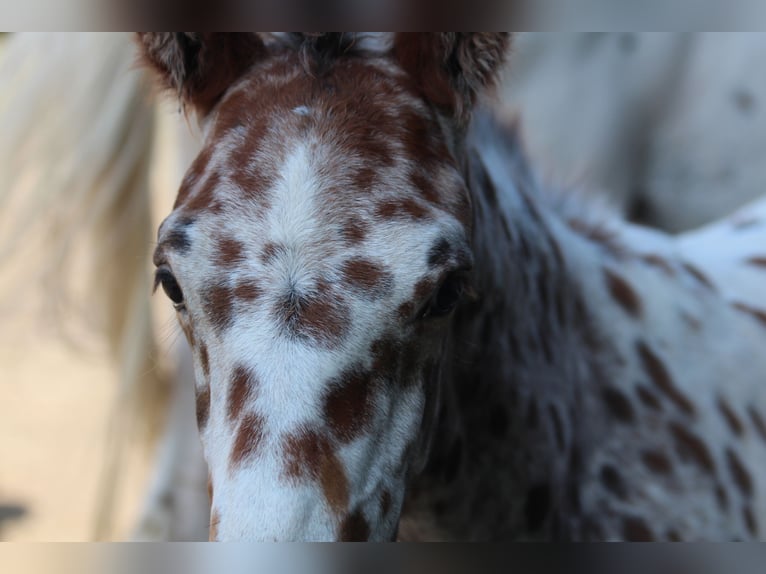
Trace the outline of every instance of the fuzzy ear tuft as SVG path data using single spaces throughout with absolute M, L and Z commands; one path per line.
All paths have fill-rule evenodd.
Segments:
M 416 81 L 425 97 L 439 109 L 455 118 L 461 124 L 465 124 L 480 92 L 493 84 L 503 63 L 510 44 L 510 34 L 505 32 L 446 32 L 442 33 L 397 33 L 394 42 L 394 56 L 407 73 Z
M 230 86 L 243 75 L 252 64 L 265 56 L 266 49 L 261 38 L 254 33 L 149 32 L 137 34 L 137 39 L 143 59 L 148 66 L 155 70 L 163 85 L 177 94 L 184 107 L 191 106 L 200 117 L 207 115 Z

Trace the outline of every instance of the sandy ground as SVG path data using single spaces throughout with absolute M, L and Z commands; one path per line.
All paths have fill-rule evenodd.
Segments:
M 34 283 L 38 265 L 33 261 L 13 261 L 0 267 L 0 541 L 94 541 L 100 482 L 106 456 L 108 429 L 118 387 L 116 371 L 109 361 L 103 342 L 93 338 L 80 323 L 68 336 L 86 349 L 76 349 L 62 338 L 45 312 L 44 290 Z M 140 510 L 152 463 L 153 451 L 144 441 L 136 440 L 128 448 L 120 474 L 121 483 L 107 540 L 128 540 Z M 159 160 L 162 165 L 170 163 L 172 167 L 155 176 L 164 189 L 174 189 L 172 162 Z M 166 342 L 175 331 L 170 324 L 170 312 L 167 308 L 158 337 Z M 157 214 L 167 214 L 172 195 L 158 197 Z M 13 218 L 13 214 L 1 213 L 0 222 Z
M 97 487 L 104 456 L 106 430 L 116 387 L 113 371 L 103 358 L 78 354 L 64 344 L 27 312 L 0 325 L 0 540 L 21 541 L 77 541 L 92 540 L 94 531 Z M 132 456 L 124 477 L 124 488 L 119 498 L 111 538 L 124 539 L 129 533 L 138 511 L 147 468 L 146 459 L 137 452 Z

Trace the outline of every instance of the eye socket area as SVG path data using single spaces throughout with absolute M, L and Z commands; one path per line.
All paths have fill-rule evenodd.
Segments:
M 184 295 L 175 277 L 169 267 L 163 265 L 158 268 L 155 273 L 154 290 L 161 286 L 164 292 L 173 303 L 176 310 L 182 310 L 184 307 Z
M 468 270 L 461 270 L 451 273 L 446 276 L 439 285 L 418 316 L 419 319 L 423 319 L 444 317 L 450 314 L 463 300 L 468 295 L 470 291 Z

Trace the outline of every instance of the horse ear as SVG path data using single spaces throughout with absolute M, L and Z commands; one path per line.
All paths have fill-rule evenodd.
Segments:
M 211 33 L 189 32 L 183 33 L 150 32 L 136 34 L 143 61 L 157 73 L 163 85 L 178 94 L 183 107 L 191 106 L 200 117 L 207 115 L 230 86 L 257 60 L 265 56 L 266 49 L 260 37 L 253 33 Z
M 394 39 L 393 52 L 400 65 L 417 83 L 421 91 L 430 102 L 462 124 L 466 122 L 479 93 L 494 82 L 503 63 L 510 44 L 510 34 L 503 32 L 448 32 L 444 33 L 397 33 Z

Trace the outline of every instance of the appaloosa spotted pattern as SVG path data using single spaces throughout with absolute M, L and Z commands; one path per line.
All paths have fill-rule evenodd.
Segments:
M 766 484 L 766 403 L 761 378 L 766 362 L 759 350 L 766 340 L 763 253 L 753 252 L 766 236 L 766 205 L 714 227 L 676 239 L 605 218 L 596 225 L 570 202 L 555 202 L 528 169 L 514 131 L 501 127 L 483 111 L 469 119 L 479 88 L 490 83 L 504 59 L 506 34 L 274 35 L 141 34 L 144 55 L 203 122 L 207 143 L 183 181 L 174 210 L 161 227 L 157 252 L 158 280 L 173 301 L 196 356 L 199 428 L 211 475 L 211 539 L 372 540 L 408 539 L 713 540 L 762 537 Z

